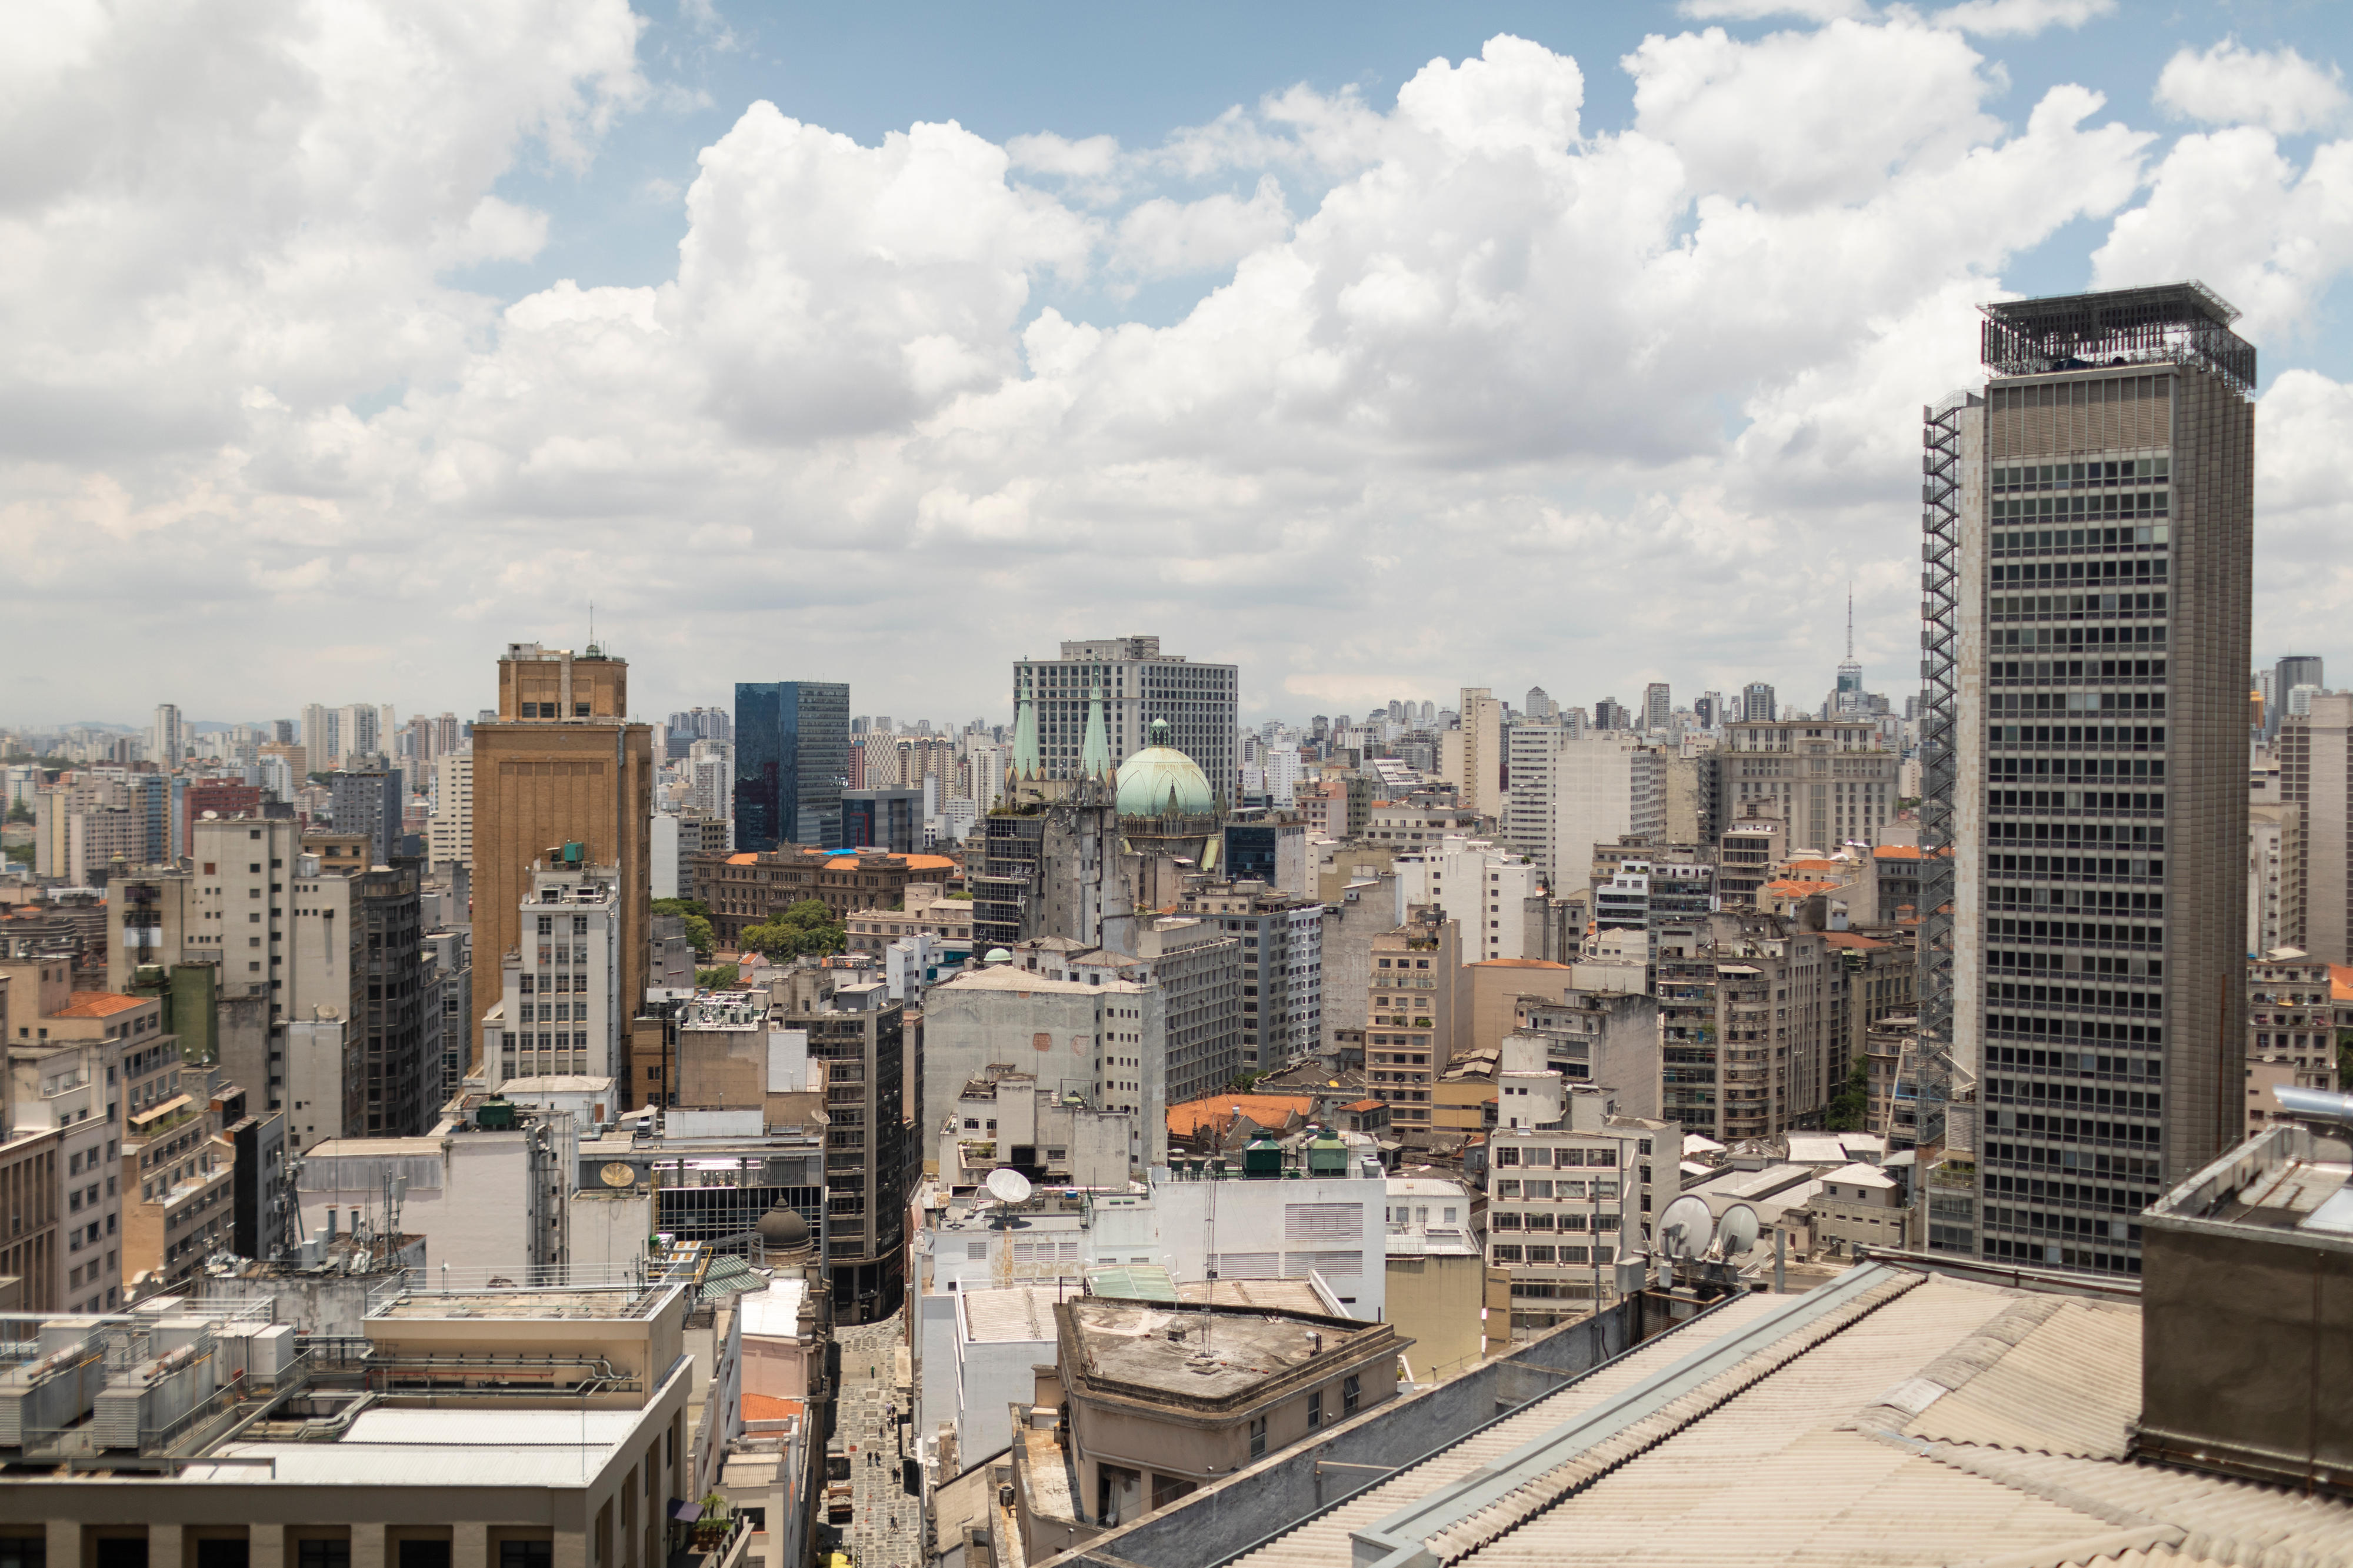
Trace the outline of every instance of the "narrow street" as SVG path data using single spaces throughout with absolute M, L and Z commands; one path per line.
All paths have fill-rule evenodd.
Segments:
M 922 1524 L 920 1499 L 908 1496 L 902 1489 L 901 1435 L 905 1429 L 889 1413 L 893 1405 L 902 1417 L 909 1412 L 909 1392 L 894 1385 L 902 1353 L 903 1310 L 878 1322 L 838 1331 L 841 1357 L 841 1380 L 836 1427 L 845 1445 L 855 1446 L 850 1459 L 855 1512 L 841 1536 L 858 1568 L 916 1568 L 921 1560 Z

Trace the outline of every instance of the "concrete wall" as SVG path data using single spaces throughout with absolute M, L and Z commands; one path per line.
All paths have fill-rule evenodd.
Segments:
M 1387 1321 L 1416 1343 L 1405 1355 L 1412 1380 L 1422 1384 L 1456 1375 L 1480 1360 L 1484 1349 L 1484 1326 L 1479 1313 L 1484 1301 L 1485 1261 L 1476 1252 L 1463 1256 L 1391 1257 L 1387 1260 L 1385 1289 Z
M 1647 1334 L 1665 1330 L 1650 1298 L 1636 1295 L 1590 1320 L 1564 1327 L 1434 1388 L 1394 1401 L 1207 1488 L 1171 1506 L 1039 1564 L 1039 1568 L 1213 1568 L 1309 1515 L 1384 1479 L 1382 1470 L 1410 1465 L 1632 1348 Z M 1321 1462 L 1375 1468 L 1318 1474 Z M 1704 1328 L 1692 1339 L 1694 1348 L 1708 1337 Z

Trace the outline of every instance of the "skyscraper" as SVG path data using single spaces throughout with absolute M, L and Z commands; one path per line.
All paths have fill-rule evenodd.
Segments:
M 1670 685 L 1664 682 L 1651 682 L 1645 688 L 1641 722 L 1644 730 L 1654 736 L 1663 736 L 1671 726 L 1672 711 Z
M 2318 656 L 2288 656 L 2278 660 L 2272 674 L 2271 687 L 2263 715 L 2266 743 L 2276 741 L 2283 720 L 2290 710 L 2289 695 L 2300 685 L 2325 689 L 2322 658 Z
M 183 759 L 187 744 L 187 734 L 179 709 L 174 704 L 157 704 L 150 734 L 149 756 L 158 766 L 168 770 L 175 767 Z
M 735 779 L 733 810 L 736 849 L 754 852 L 771 850 L 786 842 L 816 849 L 843 845 L 842 796 L 849 770 L 849 688 L 844 682 L 737 682 L 733 730 Z
M 472 742 L 474 940 L 476 973 L 492 973 L 521 944 L 520 907 L 532 883 L 533 865 L 552 848 L 580 844 L 580 863 L 615 868 L 619 920 L 621 995 L 634 1004 L 643 998 L 648 955 L 653 769 L 650 726 L 627 720 L 627 663 L 591 645 L 583 656 L 529 643 L 510 644 L 500 661 L 497 717 L 476 721 Z M 471 1022 L 479 1057 L 483 1008 Z
M 2197 284 L 1992 304 L 1981 337 L 1989 382 L 1926 411 L 1926 850 L 1950 844 L 1953 855 L 1923 859 L 1922 1026 L 1925 1056 L 1978 1077 L 1981 1116 L 1974 1215 L 1931 1208 L 1931 1246 L 2040 1264 L 2132 1275 L 2139 1269 L 2138 1211 L 2237 1140 L 2242 1127 L 2246 876 L 2245 685 L 2250 652 L 2254 350 L 2228 330 L 2236 311 Z M 1931 1143 L 1944 1133 L 1932 1069 L 1920 1132 Z
M 1770 722 L 1778 717 L 1775 688 L 1769 683 L 1757 681 L 1749 683 L 1745 687 L 1735 717 L 1743 721 Z

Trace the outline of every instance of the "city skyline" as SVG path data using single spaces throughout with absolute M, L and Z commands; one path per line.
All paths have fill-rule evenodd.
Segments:
M 1351 710 L 1390 691 L 1535 681 L 1634 700 L 1649 679 L 1725 690 L 1760 678 L 1810 703 L 1842 650 L 1848 580 L 1865 668 L 1900 672 L 1916 657 L 1915 452 L 1889 410 L 1927 404 L 1956 380 L 1982 300 L 2196 278 L 2241 304 L 2263 362 L 2256 622 L 2269 648 L 2338 658 L 2347 585 L 2325 551 L 2349 523 L 2327 461 L 2353 418 L 2336 287 L 2348 253 L 2325 216 L 2347 121 L 2331 42 L 2197 10 L 2149 26 L 2098 4 L 1869 13 L 1819 26 L 1745 5 L 1417 27 L 1396 16 L 1319 56 L 1286 18 L 1263 53 L 1176 49 L 1170 86 L 1120 111 L 1035 74 L 982 99 L 928 53 L 904 82 L 802 80 L 810 61 L 857 55 L 839 28 L 782 38 L 723 7 L 636 25 L 610 0 L 569 13 L 553 47 L 530 28 L 318 68 L 312 128 L 376 177 L 330 191 L 272 142 L 236 142 L 258 185 L 225 191 L 190 173 L 192 208 L 133 174 L 92 174 L 73 228 L 57 208 L 14 383 L 33 406 L 67 405 L 44 363 L 89 366 L 70 399 L 98 415 L 0 469 L 28 583 L 100 578 L 174 605 L 174 634 L 248 683 L 250 707 L 291 712 L 311 681 L 445 705 L 499 633 L 584 647 L 590 628 L 635 664 L 650 712 L 705 700 L 767 661 L 781 616 L 881 710 L 987 711 L 987 661 L 934 661 L 878 599 L 926 578 L 970 585 L 929 607 L 938 631 L 1014 658 L 1128 624 L 1249 673 L 1243 719 Z M 0 641 L 15 671 L 5 723 L 57 723 L 107 711 L 125 669 L 165 667 L 159 629 L 131 622 L 86 658 L 58 660 L 69 600 L 23 595 Z M 196 271 L 99 293 L 89 236 L 176 235 L 219 207 L 252 220 L 209 226 Z M 406 332 L 313 292 L 205 292 L 206 265 L 259 274 L 353 266 Z M 113 321 L 187 321 L 194 337 L 167 364 L 122 373 Z M 1821 82 L 1909 82 L 1819 123 Z M 787 351 L 821 373 L 823 399 L 777 390 L 769 363 Z M 282 184 L 316 207 L 298 231 L 260 194 Z M 90 72 L 128 68 L 104 32 L 80 43 Z M 522 379 L 565 391 L 522 408 L 490 390 Z M 362 124 L 332 107 L 364 89 L 388 108 Z M 424 175 L 438 194 L 400 205 L 385 183 Z M 675 268 L 650 267 L 644 232 L 681 242 Z M 1598 580 L 1651 581 L 1654 593 L 1577 596 Z M 373 623 L 340 613 L 355 594 L 390 595 Z M 497 81 L 468 112 L 435 94 Z M 835 300 L 823 322 L 796 312 L 811 290 Z

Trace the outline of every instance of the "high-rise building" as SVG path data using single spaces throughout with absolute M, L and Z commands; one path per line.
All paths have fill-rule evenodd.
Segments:
M 2312 698 L 2306 713 L 2285 718 L 2274 747 L 2280 766 L 2280 799 L 2295 816 L 2294 831 L 2280 847 L 2291 862 L 2283 868 L 2279 882 L 2293 893 L 2277 915 L 2279 941 L 2304 949 L 2315 961 L 2353 964 L 2353 694 L 2329 693 Z
M 627 663 L 591 646 L 585 655 L 520 642 L 509 645 L 499 663 L 499 704 L 493 719 L 476 722 L 472 743 L 474 805 L 472 878 L 475 915 L 473 955 L 477 972 L 487 975 L 522 944 L 519 910 L 532 881 L 532 867 L 550 847 L 579 844 L 584 863 L 613 867 L 620 919 L 621 994 L 630 1007 L 642 1001 L 648 956 L 653 770 L 650 727 L 627 719 Z M 478 1056 L 482 1020 L 473 1019 Z
M 179 709 L 174 704 L 165 703 L 157 705 L 150 732 L 149 756 L 157 765 L 167 770 L 174 768 L 183 760 L 188 746 L 188 736 Z
M 1530 689 L 1524 700 L 1524 711 L 1528 719 L 1540 721 L 1552 718 L 1558 710 L 1558 703 L 1548 695 L 1540 685 Z M 1414 704 L 1392 704 L 1410 710 Z M 1406 721 L 1409 723 L 1413 721 L 1409 717 Z
M 1694 702 L 1694 715 L 1703 730 L 1713 730 L 1728 717 L 1725 701 L 1721 693 L 1709 690 Z
M 1167 743 L 1194 760 L 1220 800 L 1233 801 L 1239 782 L 1235 738 L 1238 706 L 1238 668 L 1229 664 L 1203 664 L 1162 652 L 1157 636 L 1061 642 L 1059 659 L 1016 661 L 1013 673 L 1016 700 L 1026 690 L 1034 700 L 1039 766 L 1046 777 L 1072 777 L 1080 773 L 1091 690 L 1101 687 L 1110 763 L 1113 766 L 1154 742 L 1148 731 L 1155 720 L 1168 724 Z
M 374 704 L 362 703 L 344 706 L 335 710 L 336 747 L 333 761 L 336 767 L 347 766 L 354 758 L 373 757 L 383 753 L 385 748 L 385 738 L 380 727 L 383 710 Z
M 437 758 L 434 764 L 436 775 L 435 803 L 427 831 L 427 863 L 437 866 L 457 863 L 471 866 L 473 847 L 473 757 L 470 752 L 448 752 Z
M 1596 703 L 1594 710 L 1594 725 L 1597 730 L 1606 731 L 1628 729 L 1629 725 L 1627 710 L 1613 698 L 1606 697 Z
M 303 750 L 306 772 L 328 772 L 334 767 L 340 755 L 336 710 L 313 702 L 304 707 L 301 722 L 300 742 Z
M 1744 689 L 1736 718 L 1750 721 L 1771 721 L 1778 717 L 1775 688 L 1771 684 L 1760 681 L 1748 683 Z
M 1555 892 L 1584 883 L 1596 844 L 1614 844 L 1628 833 L 1657 837 L 1664 831 L 1662 754 L 1658 749 L 1641 746 L 1625 731 L 1605 731 L 1579 739 L 1565 729 L 1529 727 L 1514 757 L 1514 784 L 1504 815 L 1502 836 L 1506 845 L 1539 868 L 1546 885 Z
M 1670 685 L 1665 682 L 1651 682 L 1645 686 L 1641 727 L 1654 737 L 1666 735 L 1672 725 L 1672 709 Z
M 485 1025 L 484 1083 L 492 1091 L 512 1079 L 567 1075 L 628 1078 L 623 1029 L 625 999 L 620 993 L 619 913 L 613 868 L 558 858 L 536 862 L 518 916 L 522 942 L 502 960 L 495 1022 Z
M 399 848 L 403 834 L 402 816 L 404 803 L 401 774 L 396 771 L 336 771 L 330 778 L 332 820 L 336 832 L 367 836 L 372 865 L 385 865 Z
M 1502 810 L 1504 773 L 1504 704 L 1486 688 L 1461 688 L 1459 727 L 1440 734 L 1440 775 L 1458 787 L 1462 804 L 1472 810 L 1494 816 Z
M 840 682 L 786 681 L 760 683 L 738 682 L 735 687 L 733 816 L 737 848 L 762 853 L 789 843 L 811 848 L 837 847 L 842 844 L 841 795 L 849 781 L 849 687 Z
M 2326 690 L 2322 658 L 2318 656 L 2288 656 L 2278 660 L 2272 672 L 2263 713 L 2266 742 L 2275 742 L 2283 721 L 2290 710 L 2290 696 L 2299 686 Z
M 2242 1135 L 2247 675 L 2250 666 L 2254 350 L 2228 329 L 2237 312 L 2198 284 L 2180 284 L 1989 305 L 1981 340 L 1990 380 L 1926 411 L 1925 745 L 1932 747 L 1922 846 L 1955 853 L 1924 859 L 1920 1028 L 1927 1077 L 1921 1140 L 1966 1147 L 1968 1129 L 1945 1127 L 1940 1082 L 1954 1069 L 1977 1078 L 1980 1112 L 1974 1216 L 1944 1208 L 1930 1245 L 2049 1266 L 2135 1275 L 2140 1268 L 2139 1212 Z

